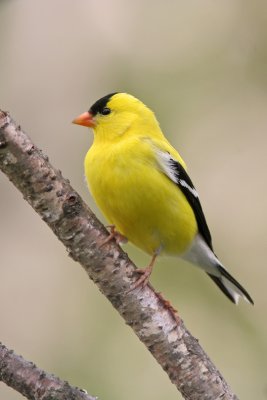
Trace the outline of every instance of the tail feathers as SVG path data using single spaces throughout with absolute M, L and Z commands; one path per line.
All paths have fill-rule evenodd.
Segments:
M 251 297 L 248 293 L 221 265 L 217 265 L 217 270 L 219 271 L 221 276 L 215 276 L 208 273 L 210 277 L 214 282 L 222 291 L 233 303 L 238 304 L 239 298 L 241 297 L 248 302 L 252 304 L 254 304 L 254 303 Z

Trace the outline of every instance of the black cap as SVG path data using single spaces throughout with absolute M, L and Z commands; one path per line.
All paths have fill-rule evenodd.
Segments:
M 118 93 L 119 92 L 115 92 L 110 94 L 109 94 L 101 98 L 94 103 L 89 110 L 89 111 L 94 117 L 97 113 L 101 113 L 101 112 L 106 106 L 108 102 L 112 96 Z

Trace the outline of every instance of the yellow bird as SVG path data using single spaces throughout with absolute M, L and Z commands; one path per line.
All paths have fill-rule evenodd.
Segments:
M 75 118 L 73 122 L 94 129 L 94 141 L 85 158 L 85 174 L 89 188 L 97 204 L 109 222 L 115 227 L 111 232 L 109 239 L 115 237 L 118 241 L 126 239 L 153 257 L 147 268 L 138 271 L 143 273 L 133 288 L 147 284 L 157 256 L 163 254 L 178 256 L 202 268 L 232 302 L 237 303 L 240 297 L 253 304 L 253 300 L 245 289 L 227 272 L 214 253 L 210 234 L 197 192 L 186 170 L 186 165 L 179 154 L 166 139 L 153 112 L 139 100 L 133 96 L 125 93 L 111 93 L 96 101 L 88 111 Z

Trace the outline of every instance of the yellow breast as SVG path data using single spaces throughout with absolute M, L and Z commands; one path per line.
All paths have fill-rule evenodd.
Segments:
M 152 254 L 159 249 L 166 253 L 178 255 L 185 251 L 195 237 L 197 230 L 197 223 L 193 212 L 184 195 L 180 190 L 158 167 L 153 149 L 149 143 L 138 138 L 132 138 L 128 140 L 112 143 L 101 144 L 94 143 L 88 152 L 85 159 L 85 173 L 89 188 L 97 204 L 109 222 L 115 225 L 117 230 L 124 235 L 134 244 L 148 253 Z

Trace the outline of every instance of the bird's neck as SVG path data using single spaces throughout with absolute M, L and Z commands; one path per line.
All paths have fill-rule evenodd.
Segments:
M 154 118 L 143 118 L 133 117 L 132 115 L 125 118 L 120 118 L 118 121 L 114 120 L 113 124 L 102 124 L 98 126 L 93 130 L 95 131 L 94 140 L 95 144 L 101 144 L 114 143 L 118 142 L 123 138 L 128 138 L 132 136 L 139 137 L 148 136 L 160 139 L 163 135 L 157 120 Z

